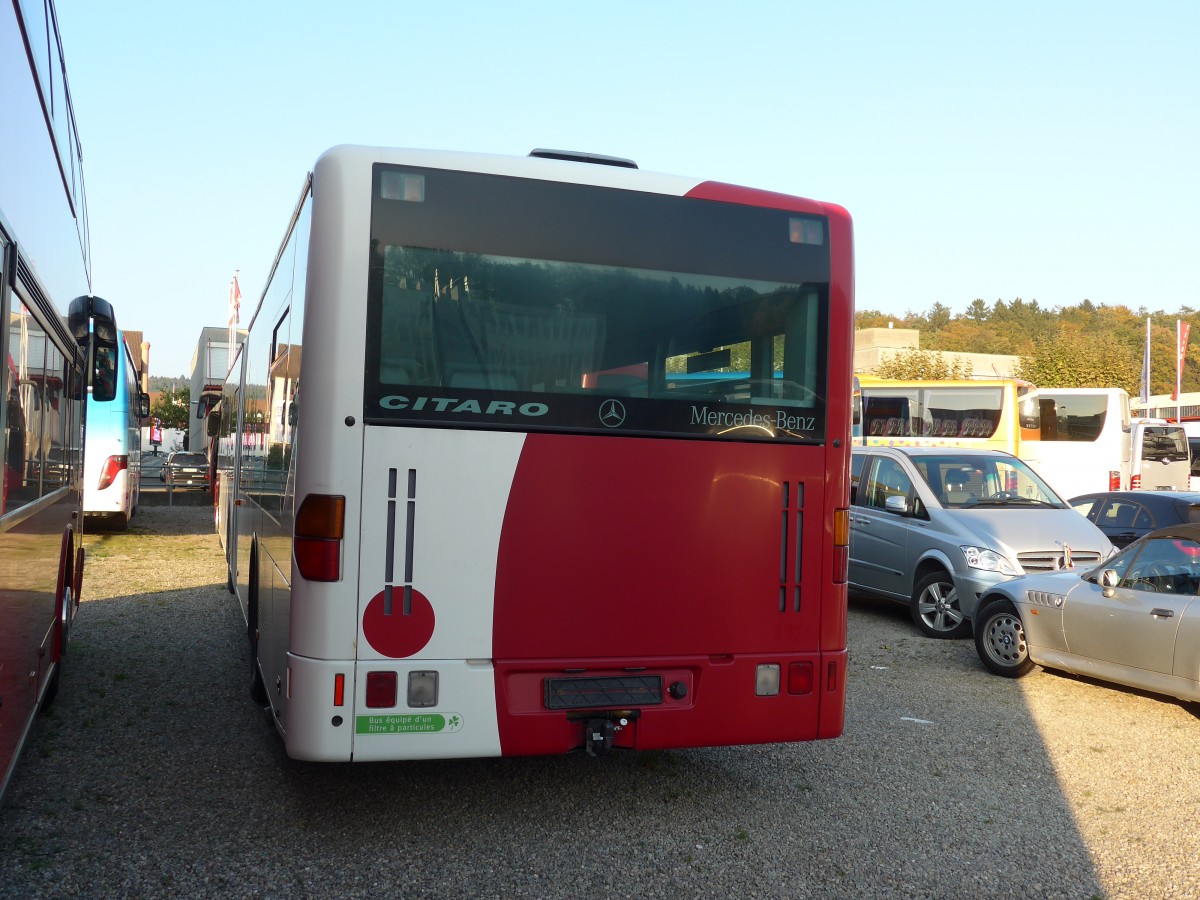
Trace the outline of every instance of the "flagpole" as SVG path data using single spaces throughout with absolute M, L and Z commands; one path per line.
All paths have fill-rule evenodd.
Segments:
M 1150 346 L 1151 320 L 1148 316 L 1146 324 L 1146 330 L 1139 401 L 1143 409 L 1142 415 L 1147 415 L 1148 411 L 1150 388 Z

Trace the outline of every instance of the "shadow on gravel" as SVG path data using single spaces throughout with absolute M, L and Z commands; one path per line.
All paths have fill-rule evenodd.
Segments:
M 84 604 L 57 705 L 40 721 L 0 816 L 0 896 L 525 897 L 1100 897 L 1104 892 L 1017 686 L 982 672 L 968 643 L 927 641 L 889 606 L 851 604 L 848 723 L 843 738 L 819 743 L 568 757 L 326 765 L 289 761 L 266 715 L 248 697 L 249 663 L 241 611 L 225 589 L 221 555 L 209 519 L 194 511 L 187 531 L 159 507 L 128 535 L 98 537 L 91 562 L 98 599 Z M 144 568 L 168 583 L 160 588 L 101 593 L 103 585 L 139 584 Z M 182 542 L 194 556 L 184 573 Z M 174 578 L 198 582 L 183 588 L 168 586 Z M 143 559 L 172 545 L 174 554 Z

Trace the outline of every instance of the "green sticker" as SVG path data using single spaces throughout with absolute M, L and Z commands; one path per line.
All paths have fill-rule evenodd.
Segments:
M 461 731 L 463 724 L 463 717 L 457 713 L 441 713 L 388 715 L 356 715 L 356 734 L 429 734 Z

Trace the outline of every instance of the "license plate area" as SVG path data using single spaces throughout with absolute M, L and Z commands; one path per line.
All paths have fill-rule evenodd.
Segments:
M 590 709 L 606 707 L 638 707 L 662 704 L 662 678 L 658 675 L 548 678 L 544 682 L 544 705 L 546 709 L 559 710 Z

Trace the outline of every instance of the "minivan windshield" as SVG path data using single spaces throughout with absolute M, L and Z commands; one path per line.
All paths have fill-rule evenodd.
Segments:
M 1066 508 L 1066 504 L 1029 466 L 1015 457 L 974 455 L 947 453 L 943 455 L 914 457 L 911 461 L 945 508 L 1011 507 L 1018 508 Z

